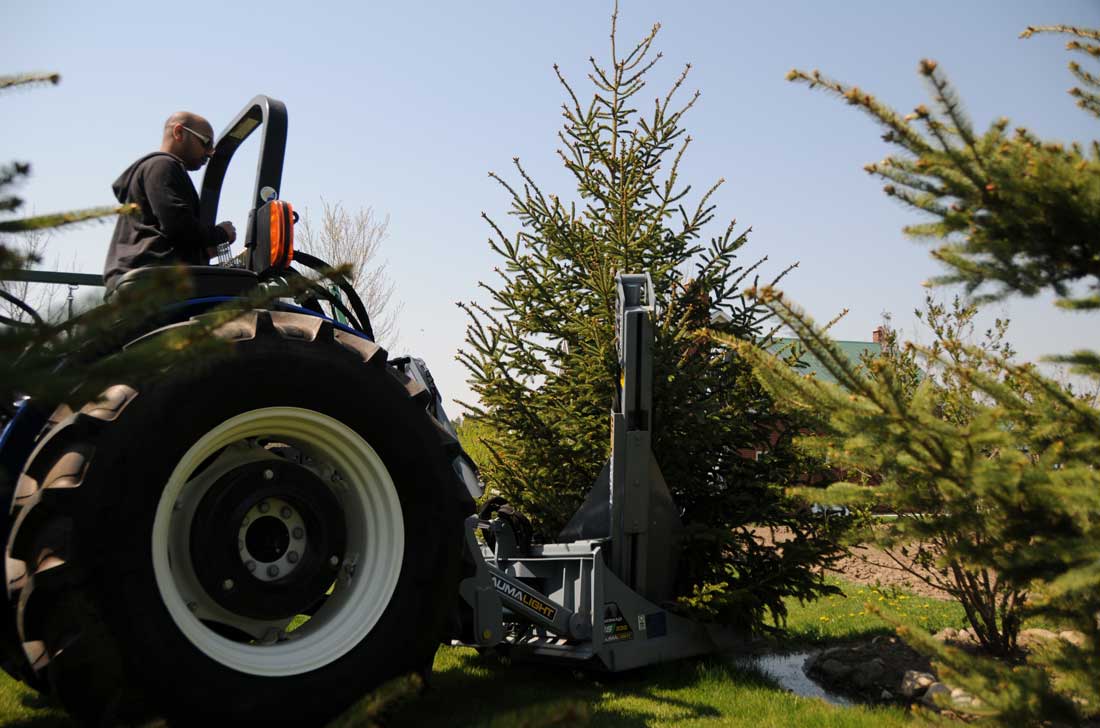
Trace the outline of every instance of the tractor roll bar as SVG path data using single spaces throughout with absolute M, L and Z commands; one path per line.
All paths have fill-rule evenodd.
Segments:
M 265 187 L 270 187 L 279 193 L 287 138 L 288 118 L 286 107 L 282 102 L 265 95 L 256 95 L 230 123 L 219 137 L 203 178 L 200 200 L 199 220 L 204 225 L 213 226 L 216 222 L 220 195 L 226 172 L 234 154 L 242 143 L 258 128 L 263 127 L 254 191 L 249 208 L 250 219 L 253 212 L 267 200 L 261 199 L 261 190 Z M 245 245 L 249 248 L 254 242 L 254 230 L 252 224 L 246 226 Z

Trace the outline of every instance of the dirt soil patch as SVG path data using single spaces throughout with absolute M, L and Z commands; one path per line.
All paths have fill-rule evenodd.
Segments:
M 852 548 L 852 553 L 838 561 L 832 570 L 844 579 L 861 584 L 876 586 L 894 587 L 903 589 L 923 597 L 941 599 L 950 598 L 944 591 L 931 586 L 924 581 L 903 569 L 884 551 L 871 545 Z M 893 556 L 910 566 L 913 562 L 894 552 Z
M 864 545 L 851 548 L 851 554 L 838 560 L 830 571 L 849 581 L 865 585 L 903 589 L 922 597 L 941 599 L 950 598 L 944 591 L 931 586 L 924 581 L 903 569 L 901 565 L 912 566 L 914 561 L 896 552 L 891 553 L 901 564 L 896 561 L 885 551 L 876 547 Z M 765 545 L 781 544 L 791 538 L 790 530 L 781 528 L 755 527 L 752 534 Z

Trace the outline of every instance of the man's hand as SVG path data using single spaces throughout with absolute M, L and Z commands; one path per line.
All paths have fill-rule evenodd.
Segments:
M 228 221 L 223 221 L 225 222 L 218 223 L 217 227 L 219 227 L 227 234 L 227 242 L 232 243 L 235 241 L 237 236 L 235 228 L 232 222 Z

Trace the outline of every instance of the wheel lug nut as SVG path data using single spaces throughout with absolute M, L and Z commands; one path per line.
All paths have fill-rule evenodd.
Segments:
M 291 532 L 292 537 L 297 540 L 300 540 L 304 538 L 304 528 L 300 527 L 294 527 Z
M 273 480 L 275 477 L 275 472 L 271 469 L 265 469 L 263 472 L 263 476 L 264 480 Z
M 287 559 L 289 563 L 294 564 L 298 562 L 299 558 L 299 554 L 295 551 L 289 551 L 287 554 Z
M 267 570 L 268 577 L 275 577 L 279 575 L 279 567 L 275 565 L 270 565 Z
M 259 513 L 267 513 L 270 509 L 270 504 L 266 501 L 261 501 L 258 506 Z
M 255 572 L 257 565 L 255 561 L 250 560 L 245 563 L 246 569 L 250 572 Z
M 283 519 L 289 519 L 292 514 L 292 510 L 287 506 L 283 506 L 280 511 L 280 514 Z
M 235 584 L 232 579 L 225 579 L 222 584 L 223 590 L 227 591 L 232 590 Z

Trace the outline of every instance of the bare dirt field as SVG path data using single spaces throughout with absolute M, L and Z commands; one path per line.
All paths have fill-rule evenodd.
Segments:
M 852 549 L 852 554 L 839 560 L 833 569 L 838 575 L 850 581 L 862 584 L 901 588 L 920 596 L 943 599 L 949 597 L 944 591 L 934 588 L 919 578 L 901 568 L 887 553 L 875 547 L 861 546 Z M 910 563 L 898 553 L 893 555 L 904 563 Z
M 849 581 L 862 584 L 904 589 L 920 596 L 941 599 L 949 598 L 946 593 L 931 586 L 921 579 L 907 571 L 885 551 L 873 546 L 859 546 L 851 549 L 851 554 L 839 560 L 830 571 Z M 753 531 L 754 536 L 764 544 L 781 543 L 791 538 L 788 530 L 763 527 L 755 527 Z M 912 561 L 897 553 L 892 554 L 903 564 L 911 565 Z

